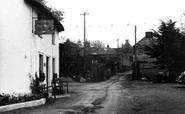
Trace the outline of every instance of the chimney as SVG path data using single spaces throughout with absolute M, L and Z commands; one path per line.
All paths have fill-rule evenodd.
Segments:
M 109 44 L 107 42 L 107 48 L 109 48 Z
M 127 38 L 125 41 L 125 44 L 128 44 L 129 42 L 129 40 Z
M 145 37 L 148 38 L 152 38 L 153 37 L 153 33 L 151 32 L 145 32 Z

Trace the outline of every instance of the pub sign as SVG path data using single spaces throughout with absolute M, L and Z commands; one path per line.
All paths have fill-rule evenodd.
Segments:
M 35 23 L 35 34 L 39 35 L 46 34 L 54 34 L 55 32 L 54 25 L 54 21 L 52 20 L 36 20 Z

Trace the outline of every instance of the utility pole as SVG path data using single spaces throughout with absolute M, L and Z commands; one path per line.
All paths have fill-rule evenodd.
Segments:
M 83 71 L 84 75 L 83 73 L 84 77 L 85 78 L 86 64 L 86 57 L 85 53 L 86 41 L 86 17 L 85 19 L 86 15 L 87 15 L 89 14 L 85 12 L 83 14 L 79 14 L 84 16 L 84 67 Z
M 136 47 L 137 39 L 137 34 L 136 36 L 137 32 L 137 28 L 135 24 L 135 74 L 134 75 L 136 76 L 134 76 L 137 80 L 137 69 L 138 71 L 137 66 L 137 45 Z
M 117 67 L 119 73 L 119 39 L 117 39 Z

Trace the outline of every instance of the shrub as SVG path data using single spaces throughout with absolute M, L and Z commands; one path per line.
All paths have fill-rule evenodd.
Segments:
M 43 97 L 44 96 L 33 94 L 15 94 L 17 93 L 10 94 L 6 94 L 2 93 L 1 95 L 0 93 L 0 106 L 12 104 L 23 102 L 35 100 L 37 100 Z
M 153 80 L 153 78 L 157 75 L 158 75 L 159 70 L 157 69 L 140 69 L 140 74 L 141 78 L 144 78 L 149 81 L 152 80 Z

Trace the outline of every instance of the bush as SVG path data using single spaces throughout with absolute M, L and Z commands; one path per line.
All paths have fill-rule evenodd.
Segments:
M 150 81 L 154 79 L 156 75 L 158 75 L 159 70 L 157 69 L 140 69 L 140 74 L 141 78 L 145 78 L 146 80 Z
M 42 98 L 44 96 L 33 94 L 14 94 L 16 93 L 10 94 L 6 94 L 2 93 L 4 94 L 0 94 L 0 106 L 12 104 L 23 102 L 37 100 Z
M 156 83 L 167 82 L 168 81 L 168 77 L 163 75 L 157 75 L 153 77 L 153 82 Z
M 39 85 L 40 80 L 38 76 L 37 78 L 37 74 L 35 74 L 35 79 L 31 78 L 31 74 L 29 77 L 31 82 L 30 84 L 30 88 L 32 93 L 28 94 L 13 93 L 11 94 L 3 94 L 5 93 L 0 94 L 0 106 L 12 104 L 23 102 L 37 100 L 45 97 L 43 95 L 38 93 Z M 44 77 L 44 74 L 43 75 Z

